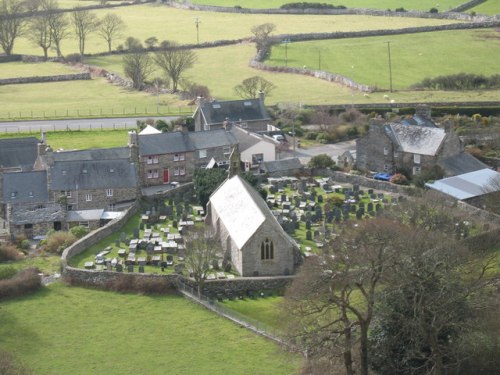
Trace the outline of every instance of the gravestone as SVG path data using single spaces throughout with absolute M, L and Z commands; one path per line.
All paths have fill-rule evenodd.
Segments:
M 311 222 L 312 221 L 308 220 L 306 222 L 306 230 L 310 230 L 311 228 Z
M 375 208 L 377 212 L 381 210 L 382 209 L 382 205 L 378 203 L 377 203 L 375 207 Z
M 139 238 L 140 233 L 139 228 L 135 227 L 133 230 L 133 234 L 134 238 L 137 238 L 135 239 Z
M 123 272 L 123 268 L 122 264 L 118 263 L 117 265 L 116 263 L 116 271 L 119 272 Z
M 141 264 L 138 268 L 139 273 L 144 273 L 144 266 L 142 265 Z
M 127 238 L 127 234 L 125 232 L 121 232 L 120 235 L 120 242 L 124 242 L 123 243 L 125 242 Z
M 318 195 L 317 198 L 317 202 L 319 203 L 323 203 L 323 197 L 322 195 Z
M 350 207 L 350 211 L 351 213 L 355 213 L 356 211 L 356 206 L 355 205 L 351 205 Z
M 359 185 L 358 184 L 354 184 L 353 187 L 353 191 L 358 192 L 359 190 Z
M 150 255 L 152 255 L 154 252 L 154 244 L 152 243 L 148 243 L 146 246 L 146 252 Z
M 287 199 L 287 195 L 283 193 L 282 195 L 281 193 L 281 197 L 280 195 L 281 202 L 285 202 Z
M 372 189 L 368 189 L 368 194 L 371 195 L 373 194 L 374 190 Z
M 169 205 L 165 207 L 165 215 L 171 217 L 173 214 L 173 206 L 171 205 Z
M 131 264 L 130 263 L 127 267 L 127 270 L 129 273 L 134 272 L 134 266 Z
M 110 262 L 108 262 L 107 264 L 106 262 L 106 267 L 107 271 L 112 271 L 112 266 Z
M 360 209 L 359 208 L 356 212 L 356 219 L 360 220 L 363 216 L 364 212 L 364 210 Z
M 319 237 L 320 235 L 320 234 L 319 230 L 315 230 L 314 233 L 314 237 L 315 239 Z
M 373 212 L 373 203 L 371 202 L 370 201 L 367 205 L 367 211 L 369 212 Z
M 306 231 L 306 240 L 312 240 L 312 234 L 310 230 Z

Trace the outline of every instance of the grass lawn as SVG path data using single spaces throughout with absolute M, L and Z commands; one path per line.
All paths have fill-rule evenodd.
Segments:
M 293 374 L 299 369 L 301 358 L 283 353 L 275 344 L 244 329 L 178 296 L 145 296 L 107 292 L 66 286 L 57 282 L 32 295 L 3 302 L 0 311 L 0 347 L 14 353 L 38 374 L 83 374 L 231 374 Z
M 407 10 L 428 10 L 437 5 L 437 10 L 444 11 L 457 6 L 465 2 L 465 0 L 443 0 L 438 3 L 434 0 L 360 0 L 326 0 L 321 2 L 326 4 L 341 5 L 351 8 L 391 9 L 393 10 L 397 8 L 403 7 Z M 194 4 L 210 5 L 232 7 L 238 5 L 244 8 L 279 8 L 282 4 L 291 3 L 291 0 L 192 0 Z
M 10 62 L 12 63 L 2 63 L 0 71 L 0 79 L 20 77 L 42 76 L 46 76 L 81 73 L 80 71 L 63 64 L 50 62 L 39 63 Z
M 13 267 L 19 270 L 32 267 L 36 267 L 46 274 L 52 274 L 55 272 L 60 272 L 60 257 L 53 255 L 46 255 L 42 256 L 29 256 L 22 260 L 11 262 L 0 263 L 0 268 Z
M 499 73 L 498 64 L 500 60 L 500 42 L 499 33 L 493 29 L 482 30 L 444 31 L 438 32 L 391 36 L 293 43 L 287 46 L 288 66 L 301 67 L 305 65 L 310 68 L 338 73 L 351 78 L 360 83 L 385 89 L 389 89 L 389 76 L 387 46 L 387 41 L 390 41 L 393 84 L 394 89 L 405 89 L 425 78 L 464 72 L 468 73 L 483 74 L 487 76 Z M 276 66 L 286 66 L 285 45 L 273 46 L 271 57 L 265 64 Z
M 225 300 L 222 305 L 235 311 L 240 314 L 267 325 L 275 329 L 279 329 L 283 325 L 283 321 L 280 318 L 280 305 L 283 301 L 283 297 L 277 296 L 271 296 L 263 298 L 237 300 L 239 299 L 231 300 Z
M 194 17 L 199 17 L 201 21 L 199 32 L 200 42 L 204 42 L 225 39 L 238 39 L 252 36 L 250 30 L 253 26 L 268 22 L 276 24 L 277 28 L 275 34 L 366 30 L 369 29 L 398 28 L 413 26 L 448 24 L 457 21 L 413 18 L 395 18 L 360 16 L 296 15 L 258 15 L 227 13 L 199 12 L 170 8 L 164 5 L 156 4 L 141 5 L 93 11 L 97 17 L 102 17 L 107 13 L 111 12 L 121 17 L 127 26 L 121 39 L 117 39 L 114 43 L 115 47 L 124 42 L 127 37 L 132 36 L 142 41 L 154 35 L 159 41 L 166 40 L 175 41 L 182 44 L 189 43 L 196 43 L 196 28 L 194 22 Z M 86 53 L 107 52 L 107 43 L 95 33 L 88 36 Z M 19 38 L 14 47 L 14 53 L 33 54 L 42 54 L 41 48 L 36 48 L 27 38 Z M 64 55 L 77 52 L 78 48 L 77 40 L 69 38 L 62 43 L 62 51 Z
M 65 117 L 114 117 L 147 113 L 152 115 L 157 114 L 157 99 L 156 95 L 131 90 L 110 84 L 103 78 L 96 78 L 91 80 L 58 82 L 0 86 L 0 119 L 9 120 L 22 118 L 27 119 L 37 119 Z M 193 112 L 174 95 L 160 95 L 158 109 L 160 114 L 178 113 L 182 110 L 184 114 Z
M 486 2 L 479 5 L 471 9 L 470 11 L 474 11 L 479 14 L 497 15 L 500 14 L 500 2 L 497 0 L 487 0 Z

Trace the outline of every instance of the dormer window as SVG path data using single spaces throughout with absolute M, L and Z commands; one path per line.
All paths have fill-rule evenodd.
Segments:
M 110 169 L 109 171 L 110 173 L 114 173 L 114 169 Z
M 252 106 L 252 102 L 248 101 L 245 101 L 244 104 L 245 107 L 249 107 Z
M 11 192 L 11 196 L 10 194 L 11 198 L 13 198 L 13 199 L 17 197 L 17 192 Z
M 221 107 L 221 105 L 217 103 L 215 103 L 212 105 L 213 109 L 220 109 Z
M 29 193 L 29 197 L 32 198 L 34 197 L 34 195 L 33 191 L 30 191 Z
M 83 169 L 82 172 L 83 174 L 87 174 L 87 169 Z
M 66 170 L 62 170 L 62 174 L 64 177 L 67 173 L 67 171 Z

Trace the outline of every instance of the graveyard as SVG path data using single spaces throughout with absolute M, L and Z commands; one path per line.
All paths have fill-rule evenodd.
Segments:
M 186 195 L 171 199 L 142 204 L 140 212 L 132 217 L 121 230 L 95 244 L 85 251 L 70 259 L 70 265 L 79 268 L 101 271 L 133 272 L 159 274 L 183 273 L 186 269 L 184 263 L 185 253 L 184 236 L 193 228 L 201 228 L 204 224 L 204 209 Z M 314 254 L 339 232 L 346 225 L 357 220 L 373 218 L 382 210 L 395 204 L 404 197 L 390 193 L 364 188 L 358 185 L 341 184 L 324 177 L 305 178 L 284 177 L 267 179 L 261 186 L 267 193 L 266 203 L 284 229 L 298 243 L 302 253 L 306 256 Z M 213 271 L 207 280 L 233 278 L 238 274 L 230 267 L 222 262 L 222 258 L 213 264 Z

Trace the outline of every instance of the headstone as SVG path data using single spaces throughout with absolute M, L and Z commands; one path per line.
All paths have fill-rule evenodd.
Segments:
M 116 263 L 116 271 L 119 272 L 123 272 L 123 268 L 122 264 L 118 263 L 117 265 Z
M 139 228 L 135 227 L 133 230 L 133 234 L 134 238 L 137 238 L 135 239 L 139 238 L 140 233 Z
M 311 228 L 311 222 L 312 221 L 308 220 L 306 222 L 306 230 L 310 230 Z
M 129 273 L 134 271 L 134 266 L 131 264 L 130 264 L 127 266 L 127 270 Z
M 281 197 L 280 195 L 281 202 L 285 202 L 287 199 L 287 195 L 283 193 L 282 195 L 281 193 Z
M 107 271 L 112 271 L 112 267 L 111 263 L 107 263 L 106 266 Z
M 368 189 L 368 194 L 371 195 L 372 195 L 374 191 L 372 190 L 374 189 Z
M 323 203 L 323 197 L 322 195 L 318 195 L 317 198 L 317 202 L 319 203 Z
M 350 211 L 351 213 L 355 213 L 356 211 L 356 206 L 355 205 L 351 205 L 350 207 Z
M 141 264 L 138 268 L 139 273 L 144 273 L 144 266 L 142 265 Z
M 375 207 L 375 208 L 377 212 L 381 210 L 382 209 L 382 205 L 379 203 L 377 203 Z
M 370 201 L 367 205 L 367 211 L 369 212 L 373 212 L 373 203 L 371 202 Z
M 353 191 L 355 191 L 355 192 L 359 191 L 359 185 L 355 184 L 353 186 Z
M 269 187 L 269 190 L 271 194 L 276 194 L 277 190 L 276 186 L 272 185 Z
M 312 234 L 310 230 L 306 231 L 306 240 L 312 240 Z
M 360 209 L 359 208 L 356 212 L 356 219 L 360 220 L 361 219 L 362 219 L 364 211 Z
M 120 235 L 120 242 L 125 242 L 127 238 L 127 234 L 125 232 L 121 232 Z

